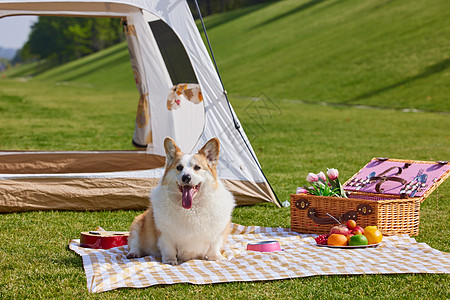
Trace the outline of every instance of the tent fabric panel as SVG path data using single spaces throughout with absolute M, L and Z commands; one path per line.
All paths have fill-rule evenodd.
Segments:
M 139 145 L 148 145 L 148 152 L 160 155 L 165 155 L 164 149 L 158 146 L 163 141 L 166 136 L 173 136 L 173 131 L 169 125 L 171 120 L 170 116 L 166 111 L 166 106 L 167 96 L 170 90 L 173 85 L 165 64 L 154 36 L 148 24 L 140 11 L 127 16 L 127 27 L 132 28 L 127 35 L 127 39 L 129 46 L 130 58 L 137 87 L 140 94 L 140 98 L 133 141 Z
M 86 211 L 113 210 L 128 209 L 143 210 L 148 207 L 150 191 L 158 184 L 159 178 L 117 178 L 113 179 L 107 178 L 26 178 L 28 179 L 0 180 L 0 213 L 20 212 L 46 210 L 63 210 Z M 225 186 L 232 192 L 235 197 L 237 205 L 249 205 L 266 201 L 270 201 L 270 188 L 264 183 L 254 184 L 243 181 L 224 181 Z
M 24 1 L 21 3 L 14 2 L 6 3 L 0 3 L 0 17 L 3 17 L 11 15 L 55 15 L 53 16 L 63 15 L 78 16 L 103 17 L 107 16 L 112 17 L 121 17 L 132 11 L 136 11 L 140 9 L 126 4 L 118 3 L 96 2 L 70 2 L 72 1 L 64 2 L 36 2 Z
M 223 180 L 225 187 L 232 192 L 235 198 L 237 205 L 250 205 L 258 203 L 267 202 L 272 202 L 280 208 L 280 205 L 276 199 L 268 183 L 267 182 L 257 183 L 248 181 L 236 180 Z
M 116 12 L 114 13 L 121 12 L 122 14 L 125 12 L 130 11 L 130 5 L 118 3 L 108 3 L 109 1 L 102 2 L 100 1 L 84 1 L 86 2 L 78 1 L 60 1 L 62 2 L 54 1 L 10 1 L 8 4 L 8 1 L 2 1 L 5 3 L 0 3 L 0 10 L 29 11 L 47 11 L 60 12 L 64 11 L 85 12 L 103 12 L 101 13 Z
M 236 180 L 246 180 L 260 183 L 267 182 L 260 168 L 259 163 L 245 133 L 242 128 L 234 111 L 228 104 L 222 84 L 194 21 L 187 3 L 184 1 L 175 8 L 171 10 L 170 14 L 163 14 L 165 21 L 172 27 L 179 37 L 186 49 L 199 82 L 204 100 L 206 115 L 204 130 L 195 148 L 198 149 L 210 139 L 214 137 L 219 138 L 221 145 L 221 154 L 218 172 L 219 176 L 223 179 Z M 270 202 L 278 203 L 275 196 Z
M 38 178 L 34 179 L 14 180 L 0 180 L 0 213 L 32 211 L 43 210 L 60 210 L 89 211 L 131 209 L 141 210 L 148 208 L 150 189 L 158 183 L 159 179 L 152 178 L 130 179 L 94 179 L 70 178 L 66 179 L 58 178 Z
M 0 174 L 37 174 L 50 173 L 54 174 L 65 173 L 83 173 L 116 172 L 153 169 L 163 167 L 165 162 L 165 157 L 139 152 L 131 151 L 117 153 L 113 152 L 81 153 L 55 153 L 49 152 L 25 154 L 27 153 L 18 153 L 0 156 Z

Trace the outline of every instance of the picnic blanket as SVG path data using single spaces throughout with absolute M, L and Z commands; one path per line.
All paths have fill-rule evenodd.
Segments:
M 127 259 L 128 246 L 112 248 L 108 250 L 94 249 L 80 247 L 78 239 L 71 240 L 69 247 L 82 257 L 87 280 L 88 292 L 101 292 L 124 287 L 140 288 L 156 285 L 181 283 L 204 284 L 225 282 L 273 280 L 321 275 L 420 273 L 450 273 L 450 254 L 436 250 L 423 243 L 419 243 L 407 235 L 401 235 L 384 237 L 382 242 L 377 248 L 345 249 L 321 247 L 317 246 L 313 234 L 299 234 L 286 228 L 255 227 L 232 224 L 232 231 L 222 253 L 226 259 L 218 261 L 190 260 L 177 266 L 162 264 L 158 259 L 149 256 L 137 259 Z M 247 242 L 277 240 L 284 251 L 270 252 L 246 251 Z

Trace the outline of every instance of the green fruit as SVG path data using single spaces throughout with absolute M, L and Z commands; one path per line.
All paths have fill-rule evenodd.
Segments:
M 348 244 L 350 246 L 359 246 L 368 245 L 368 240 L 366 236 L 359 234 L 357 235 L 353 235 L 355 236 L 350 237 Z

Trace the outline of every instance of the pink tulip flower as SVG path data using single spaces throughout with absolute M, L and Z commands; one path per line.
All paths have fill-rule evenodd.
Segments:
M 305 188 L 301 187 L 298 187 L 296 191 L 296 194 L 307 194 L 308 192 Z
M 323 180 L 325 183 L 326 181 L 327 180 L 325 175 L 321 170 L 321 172 L 317 174 L 318 178 Z
M 309 173 L 306 178 L 307 181 L 310 182 L 316 182 L 320 179 L 319 178 L 316 174 L 312 173 Z
M 338 178 L 339 177 L 339 173 L 338 170 L 333 168 L 334 169 L 328 169 L 327 174 L 327 176 L 331 179 L 329 180 L 334 180 Z

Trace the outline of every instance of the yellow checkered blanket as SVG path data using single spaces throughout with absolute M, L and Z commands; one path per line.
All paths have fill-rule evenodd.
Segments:
M 232 223 L 232 232 L 223 251 L 226 260 L 216 261 L 190 260 L 177 266 L 163 264 L 153 257 L 145 257 L 138 259 L 126 259 L 128 245 L 107 250 L 84 248 L 79 246 L 79 240 L 73 239 L 68 246 L 82 257 L 87 279 L 87 284 L 89 292 L 101 292 L 124 287 L 140 288 L 155 285 L 181 283 L 206 284 L 224 282 L 273 280 L 321 275 L 364 274 L 424 273 L 450 273 L 450 254 L 436 250 L 423 243 L 418 243 L 407 235 L 384 237 L 383 242 L 376 248 L 346 249 L 319 247 L 314 240 L 315 235 L 295 233 L 285 228 L 275 228 L 237 225 Z M 284 251 L 272 252 L 258 252 L 246 250 L 247 243 L 266 240 L 278 240 Z

